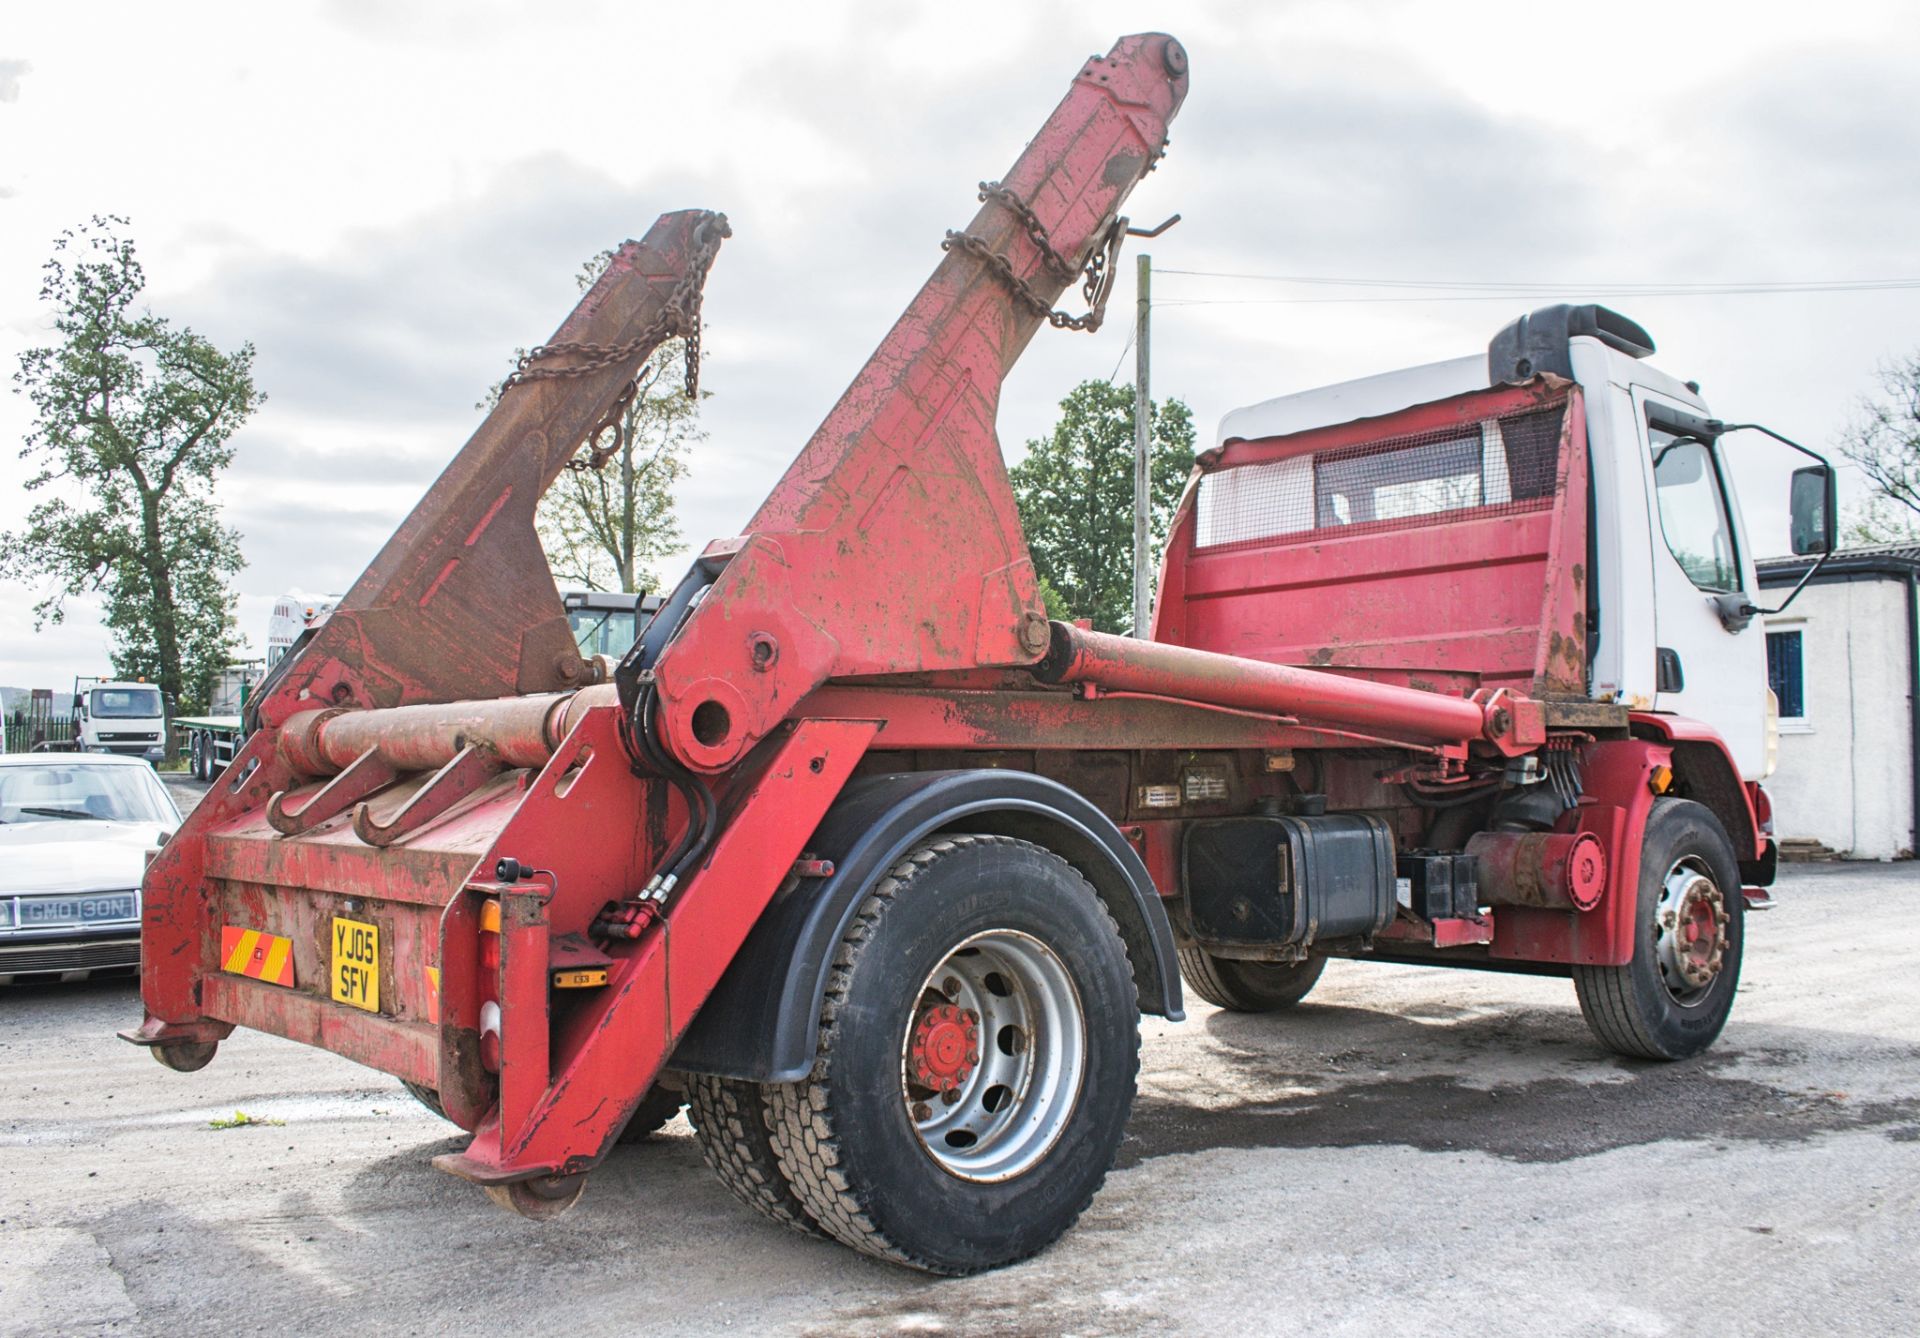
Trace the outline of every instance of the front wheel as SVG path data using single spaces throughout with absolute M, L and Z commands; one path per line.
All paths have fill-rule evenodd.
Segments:
M 1622 966 L 1574 966 L 1573 975 L 1581 1010 L 1593 1034 L 1610 1049 L 1627 1056 L 1664 1060 L 1682 1059 L 1706 1051 L 1724 1028 L 1737 988 L 1743 949 L 1744 903 L 1735 855 L 1724 829 L 1709 809 L 1690 801 L 1664 798 L 1653 805 L 1643 840 L 1632 959 Z
M 1138 998 L 1118 929 L 1090 885 L 1057 855 L 1030 843 L 996 836 L 954 835 L 929 840 L 896 864 L 861 904 L 840 944 L 826 993 L 813 1072 L 803 1082 L 766 1087 L 769 1133 L 785 1180 L 819 1228 L 862 1252 L 930 1272 L 957 1275 L 1001 1266 L 1038 1253 L 1067 1230 L 1089 1203 L 1113 1161 L 1131 1107 L 1138 1065 Z

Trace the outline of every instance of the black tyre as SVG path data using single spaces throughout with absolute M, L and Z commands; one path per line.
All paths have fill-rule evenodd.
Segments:
M 823 1009 L 815 1065 L 807 1081 L 767 1087 L 772 1143 L 788 1183 L 815 1221 L 831 1236 L 865 1253 L 925 1271 L 956 1276 L 1015 1262 L 1046 1248 L 1074 1223 L 1105 1179 L 1130 1113 L 1138 1067 L 1138 998 L 1118 929 L 1090 885 L 1059 857 L 1031 843 L 1001 837 L 958 835 L 931 839 L 895 865 L 861 904 L 836 954 Z
M 444 1120 L 448 1118 L 443 1107 L 437 1089 L 407 1080 L 401 1080 L 402 1086 L 417 1102 L 436 1116 Z
M 659 1130 L 679 1114 L 686 1103 L 686 1095 L 658 1081 L 643 1098 L 617 1140 L 623 1145 L 640 1142 Z
M 758 1084 L 703 1075 L 687 1075 L 688 1114 L 708 1166 L 737 1198 L 772 1221 L 811 1237 L 824 1235 L 787 1181 L 773 1146 L 766 1107 L 766 1089 Z
M 1216 957 L 1197 947 L 1184 947 L 1177 949 L 1182 976 L 1190 988 L 1209 1003 L 1236 1012 L 1261 1013 L 1286 1009 L 1300 1002 L 1315 985 L 1325 967 L 1326 958 L 1317 955 L 1296 963 L 1269 963 Z
M 210 780 L 207 753 L 207 746 L 205 736 L 196 730 L 190 736 L 189 752 L 190 756 L 190 774 L 196 780 L 203 782 Z
M 1664 799 L 1656 801 L 1646 827 L 1637 893 L 1634 953 L 1628 964 L 1615 967 L 1574 966 L 1573 976 L 1581 1009 L 1590 1029 L 1603 1044 L 1622 1055 L 1672 1061 L 1704 1052 L 1721 1033 L 1736 995 L 1743 950 L 1744 903 L 1734 850 L 1721 824 L 1706 807 L 1688 800 Z
M 638 1142 L 662 1127 L 679 1113 L 685 1101 L 682 1094 L 660 1085 L 650 1089 L 619 1138 L 620 1143 Z M 419 1104 L 443 1120 L 448 1118 L 436 1088 L 401 1079 L 403 1087 Z

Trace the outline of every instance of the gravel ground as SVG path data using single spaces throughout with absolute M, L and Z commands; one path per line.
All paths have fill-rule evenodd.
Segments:
M 240 1032 L 202 1074 L 173 1075 L 111 1035 L 140 1016 L 128 981 L 0 990 L 0 1241 L 0 1332 L 444 1332 L 560 1325 L 570 1334 L 745 1331 L 787 1333 L 1232 1333 L 1308 1327 L 1320 1334 L 1887 1333 L 1920 1328 L 1920 870 L 1913 865 L 1792 867 L 1777 910 L 1752 919 L 1746 976 L 1733 1021 L 1715 1053 L 1677 1066 L 1623 1062 L 1595 1049 L 1563 980 L 1335 963 L 1305 1007 L 1286 1017 L 1229 1016 L 1192 1001 L 1187 1023 L 1147 1022 L 1140 1097 L 1119 1164 L 1077 1230 L 1037 1260 L 977 1279 L 932 1281 L 778 1229 L 739 1207 L 705 1169 L 684 1120 L 608 1159 L 575 1212 L 543 1227 L 512 1217 L 426 1163 L 461 1140 L 382 1075 L 288 1041 Z M 218 1130 L 209 1122 L 239 1110 L 273 1123 Z

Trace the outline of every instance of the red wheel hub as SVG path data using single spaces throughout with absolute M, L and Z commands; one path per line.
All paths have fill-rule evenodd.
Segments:
M 921 1086 L 937 1092 L 956 1091 L 967 1081 L 979 1059 L 978 1018 L 974 1012 L 950 1005 L 940 1005 L 926 1009 L 917 1021 L 910 1040 L 907 1057 L 909 1076 Z

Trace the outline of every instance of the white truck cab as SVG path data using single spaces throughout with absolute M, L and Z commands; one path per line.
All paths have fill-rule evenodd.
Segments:
M 74 743 L 78 751 L 130 755 L 155 763 L 165 756 L 166 704 L 158 686 L 146 682 L 84 679 L 77 681 L 74 696 Z
M 1695 387 L 1646 362 L 1655 345 L 1644 328 L 1603 306 L 1551 306 L 1514 321 L 1495 335 L 1486 353 L 1390 372 L 1269 400 L 1225 415 L 1218 441 L 1276 437 L 1382 415 L 1544 375 L 1577 383 L 1584 406 L 1590 471 L 1588 690 L 1593 699 L 1694 720 L 1720 736 L 1742 778 L 1757 782 L 1770 771 L 1774 705 L 1767 685 L 1764 635 L 1753 554 L 1735 486 L 1739 449 L 1725 438 L 1737 429 L 1713 419 Z M 1824 460 L 1765 428 L 1759 429 L 1819 463 L 1795 473 L 1790 503 L 1795 553 L 1825 553 L 1833 547 L 1833 473 Z

